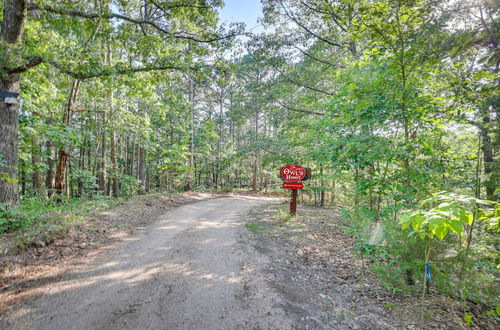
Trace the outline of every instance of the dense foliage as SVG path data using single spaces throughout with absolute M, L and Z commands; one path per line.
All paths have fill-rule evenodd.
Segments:
M 2 79 L 20 75 L 19 153 L 14 157 L 5 146 L 0 149 L 1 188 L 0 197 L 6 211 L 1 213 L 0 232 L 15 227 L 8 209 L 17 205 L 15 186 L 23 200 L 31 203 L 34 195 L 51 202 L 71 198 L 93 199 L 102 196 L 125 196 L 157 190 L 186 190 L 251 188 L 255 190 L 281 189 L 277 176 L 280 166 L 295 161 L 312 168 L 313 175 L 302 195 L 304 201 L 341 206 L 353 232 L 359 239 L 359 252 L 370 258 L 387 287 L 396 292 L 412 292 L 421 280 L 424 264 L 430 264 L 433 275 L 432 286 L 448 294 L 495 304 L 495 284 L 498 279 L 498 201 L 500 128 L 499 123 L 499 8 L 494 0 L 378 0 L 374 1 L 288 0 L 263 0 L 266 34 L 242 36 L 241 26 L 224 27 L 218 24 L 217 11 L 223 1 L 186 0 L 182 1 L 101 1 L 5 1 L 0 4 L 4 19 L 15 2 L 25 4 L 27 13 L 22 40 L 9 40 L 3 20 L 0 54 Z M 380 222 L 387 233 L 384 245 L 376 247 L 367 240 L 364 229 Z

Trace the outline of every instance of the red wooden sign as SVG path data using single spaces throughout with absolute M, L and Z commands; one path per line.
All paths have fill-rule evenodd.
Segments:
M 292 182 L 296 182 L 300 181 L 304 179 L 306 175 L 306 170 L 301 165 L 295 164 L 291 164 L 293 165 L 288 165 L 282 168 L 280 172 L 281 172 L 281 176 L 284 180 Z
M 304 187 L 305 186 L 301 183 L 295 182 L 285 182 L 282 184 L 283 188 L 292 189 L 303 189 Z

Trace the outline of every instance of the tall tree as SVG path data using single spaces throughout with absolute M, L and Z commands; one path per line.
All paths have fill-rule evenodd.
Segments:
M 166 1 L 133 1 L 113 7 L 96 2 L 81 1 L 67 2 L 28 2 L 24 0 L 4 0 L 3 5 L 3 17 L 1 33 L 2 49 L 0 55 L 2 60 L 0 89 L 4 95 L 18 95 L 20 90 L 20 74 L 43 63 L 50 65 L 79 81 L 96 77 L 150 71 L 176 70 L 190 66 L 189 60 L 184 61 L 183 50 L 185 44 L 210 43 L 225 39 L 235 33 L 222 36 L 216 32 L 216 17 L 214 8 L 223 4 L 216 0 L 205 3 L 197 0 L 188 0 L 177 3 Z M 5 204 L 9 207 L 16 206 L 19 201 L 17 182 L 18 145 L 17 138 L 19 105 L 7 103 L 10 98 L 0 97 L 0 123 L 2 127 L 2 139 L 0 143 L 0 152 L 2 156 L 0 188 L 0 203 Z M 97 36 L 108 39 L 111 32 L 115 34 L 114 38 L 131 50 L 135 49 L 128 44 L 132 40 L 138 45 L 136 49 L 139 60 L 109 66 L 94 60 L 92 50 L 76 58 L 71 54 L 76 54 Z M 44 27 L 34 25 L 27 38 L 22 38 L 25 25 L 31 21 L 45 23 Z M 46 32 L 50 28 L 61 40 L 67 39 L 73 48 L 64 46 Z M 76 43 L 71 39 L 76 35 L 89 35 L 87 43 Z M 37 47 L 37 33 L 39 41 L 55 47 Z M 203 47 L 191 47 L 193 52 L 204 52 Z M 113 25 L 111 20 L 117 20 L 125 24 Z M 161 37 L 168 39 L 168 43 L 162 42 Z M 140 47 L 148 44 L 148 49 Z M 151 47 L 151 41 L 156 45 Z

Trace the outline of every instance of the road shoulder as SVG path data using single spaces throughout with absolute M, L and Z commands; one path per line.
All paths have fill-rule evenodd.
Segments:
M 297 219 L 286 217 L 288 206 L 286 202 L 278 206 L 268 206 L 254 210 L 252 220 L 246 225 L 253 238 L 253 245 L 255 249 L 272 260 L 263 271 L 266 275 L 268 285 L 279 292 L 284 309 L 294 320 L 295 329 L 420 329 L 424 328 L 441 329 L 463 329 L 470 328 L 495 329 L 499 325 L 491 318 L 483 317 L 480 310 L 476 313 L 478 322 L 472 326 L 465 324 L 463 317 L 463 309 L 472 310 L 480 308 L 470 303 L 463 303 L 444 296 L 434 295 L 425 300 L 418 297 L 410 297 L 392 294 L 383 287 L 367 265 L 363 267 L 359 259 L 355 257 L 354 241 L 345 231 L 347 224 L 343 222 L 337 209 L 330 207 L 299 206 Z
M 72 223 L 65 227 L 65 232 L 49 239 L 37 239 L 34 243 L 12 252 L 5 250 L 0 254 L 0 314 L 12 310 L 19 301 L 30 297 L 30 291 L 46 284 L 47 279 L 51 279 L 61 276 L 83 262 L 88 262 L 94 259 L 105 251 L 119 244 L 138 231 L 143 230 L 156 221 L 158 217 L 173 209 L 186 204 L 222 196 L 217 194 L 203 193 L 186 193 L 182 194 L 159 194 L 144 196 L 139 196 L 110 209 L 93 211 L 78 221 Z

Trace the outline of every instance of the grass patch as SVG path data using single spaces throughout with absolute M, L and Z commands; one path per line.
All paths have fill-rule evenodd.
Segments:
M 0 234 L 5 233 L 12 233 L 30 231 L 38 227 L 52 224 L 63 225 L 85 219 L 87 214 L 92 211 L 106 210 L 122 203 L 127 199 L 123 198 L 114 198 L 101 196 L 90 200 L 78 199 L 79 198 L 66 199 L 60 202 L 55 199 L 44 199 L 32 197 L 23 198 L 21 202 L 21 206 L 17 208 L 3 211 L 0 211 Z
M 290 214 L 288 209 L 283 208 L 279 208 L 276 213 L 273 217 L 273 219 L 278 220 L 280 225 L 284 224 L 293 219 L 295 219 L 298 217 L 294 217 Z
M 254 223 L 248 223 L 244 225 L 246 226 L 245 227 L 251 231 L 251 232 L 256 233 L 260 232 L 262 230 L 260 226 L 258 224 Z

